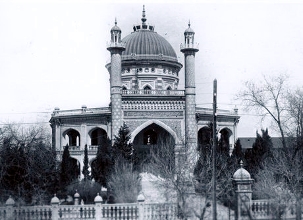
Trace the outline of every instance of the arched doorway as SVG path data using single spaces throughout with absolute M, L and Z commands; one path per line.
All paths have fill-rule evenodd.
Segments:
M 135 136 L 133 140 L 133 144 L 137 160 L 137 164 L 141 172 L 150 172 L 159 175 L 155 170 L 150 170 L 148 164 L 152 163 L 155 158 L 160 161 L 167 164 L 168 169 L 173 169 L 175 162 L 174 148 L 175 144 L 175 139 L 170 133 L 160 126 L 154 123 L 152 123 L 143 129 Z

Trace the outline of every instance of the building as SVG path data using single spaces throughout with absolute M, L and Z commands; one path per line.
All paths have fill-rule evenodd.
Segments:
M 69 144 L 70 154 L 78 164 L 80 169 L 83 167 L 84 145 L 88 146 L 90 162 L 94 160 L 98 146 L 103 144 L 108 136 L 113 140 L 123 122 L 127 124 L 130 129 L 134 148 L 143 155 L 149 151 L 153 146 L 159 146 L 160 139 L 171 140 L 170 145 L 175 155 L 183 152 L 188 148 L 192 153 L 196 151 L 198 142 L 208 141 L 204 134 L 208 131 L 208 125 L 213 117 L 213 109 L 196 107 L 195 86 L 195 54 L 200 50 L 195 42 L 195 33 L 190 24 L 184 33 L 184 39 L 180 39 L 182 43 L 180 49 L 184 56 L 184 66 L 178 61 L 176 53 L 169 42 L 154 30 L 154 26 L 147 24 L 147 20 L 144 7 L 143 8 L 141 23 L 133 27 L 133 31 L 122 39 L 122 32 L 116 23 L 110 31 L 110 41 L 107 48 L 111 56 L 111 61 L 105 66 L 110 75 L 110 90 L 111 102 L 109 106 L 98 108 L 88 108 L 83 105 L 81 109 L 65 110 L 54 109 L 51 120 L 53 146 L 57 151 L 59 160 L 65 146 Z M 217 110 L 218 131 L 227 141 L 232 147 L 237 137 L 237 125 L 239 118 L 237 111 Z M 178 90 L 180 68 L 184 68 L 185 76 L 185 90 Z

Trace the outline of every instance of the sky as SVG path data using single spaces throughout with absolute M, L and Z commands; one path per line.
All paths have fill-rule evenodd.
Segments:
M 235 96 L 243 87 L 244 82 L 248 80 L 259 80 L 262 75 L 271 75 L 286 73 L 290 76 L 290 85 L 302 87 L 303 62 L 303 2 L 263 1 L 154 1 L 76 1 L 0 1 L 0 95 L 1 99 L 0 116 L 0 124 L 13 122 L 22 123 L 43 123 L 47 124 L 55 107 L 63 110 L 80 108 L 83 104 L 90 108 L 108 106 L 110 101 L 109 86 L 109 74 L 104 66 L 109 62 L 110 55 L 106 48 L 110 38 L 110 31 L 116 19 L 124 37 L 131 33 L 133 24 L 141 24 L 142 8 L 145 4 L 147 23 L 155 26 L 155 31 L 169 41 L 177 53 L 179 62 L 184 63 L 184 57 L 180 50 L 180 45 L 184 40 L 184 33 L 189 21 L 195 32 L 195 40 L 199 45 L 199 51 L 196 55 L 196 102 L 199 107 L 212 107 L 213 80 L 218 79 L 218 108 L 232 110 L 237 105 L 241 117 L 238 129 L 238 137 L 255 136 L 256 131 L 266 127 L 254 113 L 245 111 Z M 184 70 L 181 69 L 179 89 L 184 89 Z

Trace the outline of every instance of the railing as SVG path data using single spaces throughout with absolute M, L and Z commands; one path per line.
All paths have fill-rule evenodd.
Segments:
M 257 220 L 268 219 L 274 219 L 278 216 L 275 215 L 282 215 L 282 219 L 295 219 L 296 217 L 295 203 L 293 202 L 287 202 L 289 203 L 283 205 L 281 204 L 273 204 L 273 201 L 269 200 L 252 200 L 251 203 L 251 214 L 253 218 L 253 219 Z
M 84 148 L 82 148 L 79 146 L 69 146 L 69 150 L 71 155 L 79 155 L 84 154 Z M 94 155 L 96 154 L 98 149 L 98 145 L 89 145 L 88 148 L 88 154 L 90 155 Z M 58 155 L 62 155 L 63 153 L 63 151 L 61 150 L 57 150 L 56 153 Z
M 96 211 L 94 205 L 65 205 L 60 207 L 58 211 L 59 219 L 62 220 L 68 220 L 72 219 L 74 220 L 79 219 L 79 220 L 83 219 L 88 220 L 95 220 L 96 218 Z
M 142 54 L 133 54 L 129 55 L 122 55 L 122 60 L 134 60 L 138 59 L 153 60 L 163 60 L 167 61 L 178 62 L 178 59 L 175 57 L 159 54 L 158 55 Z
M 158 220 L 167 219 L 172 220 L 177 219 L 177 206 L 173 203 L 152 203 L 144 205 L 144 220 Z
M 184 49 L 189 49 L 187 48 L 195 49 L 199 49 L 199 44 L 195 43 L 187 43 L 185 44 L 180 44 L 180 48 L 181 50 Z
M 69 151 L 79 151 L 80 150 L 80 146 L 69 146 Z
M 122 96 L 135 96 L 139 95 L 148 96 L 184 96 L 184 90 L 122 90 Z
M 52 213 L 51 206 L 26 206 L 28 207 L 23 207 L 15 209 L 14 211 L 14 215 L 16 219 L 21 220 L 51 220 L 52 218 Z
M 112 204 L 102 204 L 102 198 L 98 195 L 95 199 L 95 204 L 85 205 L 79 205 L 78 200 L 75 199 L 75 205 L 60 205 L 57 197 L 52 197 L 51 205 L 47 206 L 27 206 L 15 207 L 15 202 L 11 197 L 7 201 L 5 207 L 0 207 L 0 220 L 9 220 L 13 219 L 18 220 L 83 220 L 119 220 L 123 219 L 132 220 L 162 220 L 166 219 L 173 220 L 177 219 L 177 203 L 145 203 L 143 198 L 138 196 L 138 202 L 134 203 Z
M 107 46 L 108 48 L 113 47 L 125 47 L 126 43 L 124 42 L 107 42 Z
M 252 200 L 251 203 L 251 210 L 252 214 L 254 217 L 255 218 L 269 217 L 270 215 L 270 202 L 267 200 Z
M 89 145 L 88 148 L 89 151 L 97 151 L 99 146 L 100 145 Z
M 136 203 L 132 203 L 134 204 L 106 204 L 102 205 L 102 220 L 122 219 L 135 220 L 137 220 L 139 216 L 138 204 Z

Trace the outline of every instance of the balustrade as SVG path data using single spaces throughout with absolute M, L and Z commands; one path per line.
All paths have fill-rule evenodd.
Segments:
M 99 146 L 97 145 L 89 145 L 88 148 L 89 151 L 97 151 Z
M 0 207 L 0 220 L 7 220 L 14 219 L 23 220 L 71 220 L 69 219 L 78 220 L 118 220 L 122 219 L 135 220 L 153 220 L 168 219 L 172 220 L 176 219 L 176 213 L 177 205 L 174 203 L 144 203 L 145 198 L 141 193 L 138 197 L 138 203 L 109 204 L 102 204 L 102 199 L 98 194 L 95 199 L 95 204 L 87 205 L 77 205 L 77 202 L 73 205 L 61 205 L 59 200 L 55 195 L 51 201 L 51 205 L 47 206 L 26 206 L 16 207 L 13 199 L 11 197 L 8 201 L 5 207 Z
M 63 205 L 65 206 L 60 206 L 58 213 L 59 213 L 60 220 L 78 219 L 95 220 L 96 218 L 95 213 L 96 213 L 94 205 Z
M 150 203 L 152 204 L 148 204 L 144 205 L 144 220 L 157 220 L 168 219 L 172 220 L 177 219 L 177 206 L 173 203 Z
M 52 219 L 52 215 L 51 206 L 32 206 L 34 207 L 28 206 L 30 207 L 22 207 L 14 210 L 14 216 L 19 220 L 50 220 Z
M 135 96 L 139 95 L 148 96 L 184 96 L 184 90 L 122 90 L 122 96 Z
M 120 219 L 137 220 L 139 216 L 138 209 L 138 204 L 136 203 L 132 204 L 106 204 L 102 205 L 102 219 L 107 220 L 116 219 Z
M 258 216 L 264 216 L 262 217 L 266 216 L 269 216 L 270 214 L 270 204 L 268 200 L 252 200 L 251 209 L 253 216 L 257 217 Z
M 178 61 L 177 58 L 165 55 L 160 54 L 158 55 L 142 54 L 134 54 L 132 55 L 122 55 L 122 60 L 126 60 L 143 59 L 164 60 L 176 62 Z
M 80 150 L 80 146 L 69 146 L 69 150 L 72 151 L 79 151 Z

